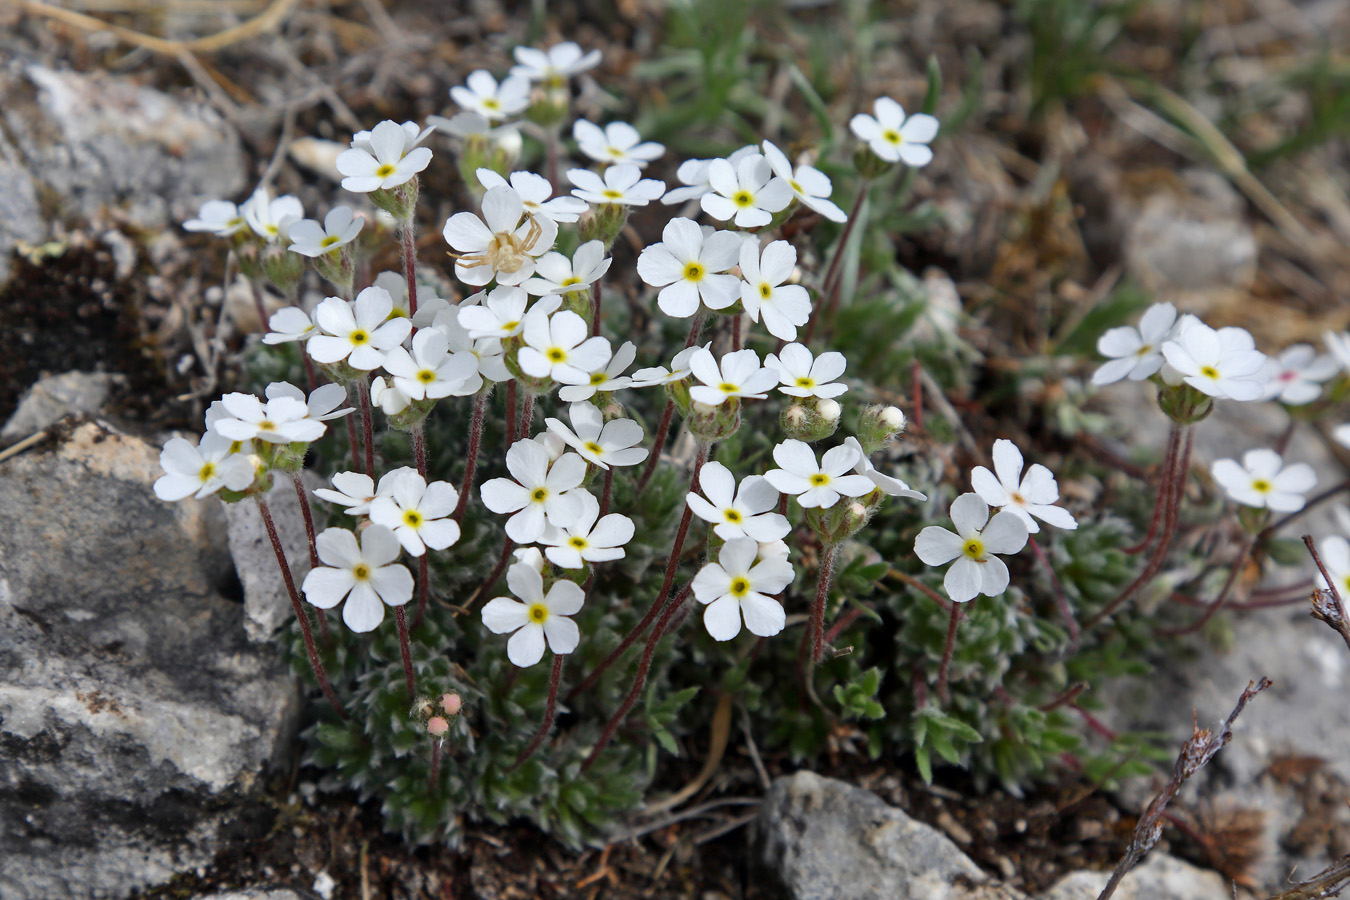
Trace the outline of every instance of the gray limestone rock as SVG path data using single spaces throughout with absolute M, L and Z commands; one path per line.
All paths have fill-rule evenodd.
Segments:
M 106 373 L 74 371 L 43 377 L 28 390 L 20 400 L 17 409 L 0 432 L 0 444 L 12 443 L 47 427 L 69 414 L 96 414 L 102 410 L 117 376 Z
M 161 503 L 150 489 L 159 472 L 158 448 L 97 423 L 85 423 L 53 449 L 29 451 L 0 464 L 0 507 L 9 512 L 7 528 L 0 529 L 0 900 L 35 900 L 52 897 L 119 897 L 210 861 L 237 830 L 250 827 L 248 797 L 259 790 L 265 772 L 288 764 L 300 706 L 296 686 L 274 648 L 253 647 L 244 638 L 242 608 L 224 595 L 233 579 L 219 500 Z
M 1222 900 L 1233 897 L 1232 890 L 1217 873 L 1199 868 L 1163 853 L 1150 854 L 1124 877 L 1113 896 L 1114 900 Z M 1058 881 L 1040 900 L 1096 900 L 1110 877 L 1110 872 L 1078 871 Z

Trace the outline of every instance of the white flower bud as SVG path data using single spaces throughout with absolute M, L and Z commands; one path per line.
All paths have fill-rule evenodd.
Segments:
M 906 422 L 905 414 L 898 408 L 894 406 L 886 406 L 878 414 L 879 420 L 890 429 L 897 432 L 904 429 Z
M 837 422 L 841 414 L 841 407 L 839 403 L 831 399 L 821 399 L 817 401 L 817 410 L 822 419 L 828 423 Z

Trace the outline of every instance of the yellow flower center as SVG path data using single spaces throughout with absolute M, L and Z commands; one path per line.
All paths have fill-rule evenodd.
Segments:
M 821 487 L 829 483 L 830 477 L 824 473 L 815 473 L 810 476 L 808 480 L 813 487 Z
M 543 487 L 539 487 L 532 492 L 531 497 L 534 502 L 543 502 L 548 496 L 548 490 Z
M 966 540 L 962 548 L 964 555 L 973 560 L 981 561 L 984 556 L 985 550 L 983 542 L 977 538 L 973 537 Z
M 566 360 L 567 356 L 566 351 L 558 347 L 554 347 L 547 350 L 546 355 L 552 363 L 560 363 Z
M 788 184 L 793 191 L 798 194 L 804 194 L 805 192 L 804 188 L 797 181 L 789 179 Z
M 341 238 L 334 235 L 328 235 L 319 243 L 323 247 L 329 247 L 340 242 Z
M 396 167 L 392 164 L 386 163 L 378 168 L 376 171 L 376 175 L 382 178 L 385 178 L 391 175 L 396 171 Z
M 257 426 L 260 431 L 272 432 L 276 430 L 276 424 L 269 420 L 262 420 Z
M 435 381 L 436 377 L 436 371 L 429 369 L 422 369 L 417 374 L 417 379 L 425 384 L 429 384 Z
M 590 377 L 590 384 L 594 386 L 604 383 L 607 379 L 607 374 L 603 372 L 595 372 Z
M 734 523 L 740 523 L 743 517 L 736 509 L 728 509 L 724 511 L 724 517 L 727 522 Z
M 1009 496 L 1010 504 L 1013 505 L 1023 506 L 1027 502 L 1024 496 L 1018 492 L 1011 492 Z
M 773 294 L 773 287 L 767 282 L 762 282 L 759 286 L 759 293 L 762 299 L 767 299 Z
M 611 200 L 617 200 L 622 199 L 623 195 L 620 191 L 612 189 L 607 189 L 602 192 L 603 196 Z
M 816 383 L 813 379 L 803 376 L 796 379 L 796 386 L 809 389 L 816 387 Z
M 738 386 L 733 384 L 724 382 L 719 385 L 719 390 L 727 394 L 732 394 L 738 392 Z
M 684 276 L 686 280 L 697 282 L 702 279 L 705 273 L 704 267 L 699 262 L 689 262 L 684 269 Z
M 576 276 L 572 276 L 565 279 L 558 284 L 564 287 L 580 284 L 582 283 L 582 279 Z
M 1214 366 L 1203 366 L 1200 370 L 1200 374 L 1209 379 L 1217 379 L 1221 376 L 1219 372 Z
M 1251 487 L 1255 491 L 1264 494 L 1270 492 L 1273 487 L 1272 483 L 1266 479 L 1259 478 L 1252 481 Z
M 603 455 L 604 451 L 603 447 L 594 441 L 583 444 L 585 449 L 594 455 Z
M 367 343 L 370 339 L 369 333 L 363 330 L 358 330 L 353 332 L 349 336 L 349 340 L 352 344 L 359 345 Z
M 753 205 L 753 196 L 747 191 L 742 190 L 736 193 L 731 199 L 738 206 L 744 208 L 749 207 Z
M 352 573 L 355 579 L 359 581 L 363 581 L 368 580 L 371 574 L 371 570 L 369 566 L 363 563 L 359 563 L 352 568 Z
M 568 543 L 574 548 L 578 550 L 582 550 L 589 546 L 588 541 L 583 537 L 579 536 L 575 536 L 570 538 Z
M 206 482 L 213 478 L 216 472 L 216 464 L 213 462 L 205 462 L 199 470 L 199 478 L 202 482 Z
M 402 519 L 405 524 L 416 530 L 423 522 L 423 518 L 418 510 L 408 510 L 404 512 Z
M 500 109 L 501 103 L 495 98 L 485 98 L 482 102 L 483 108 L 491 110 L 496 110 Z
M 729 587 L 729 591 L 733 596 L 742 597 L 749 592 L 750 586 L 748 580 L 742 577 L 738 577 L 733 579 Z
M 897 130 L 889 129 L 882 133 L 882 137 L 886 142 L 897 145 L 903 142 L 903 138 L 902 136 Z
M 546 606 L 541 603 L 534 603 L 529 606 L 528 612 L 528 616 L 531 621 L 538 624 L 544 623 L 549 617 L 549 612 Z

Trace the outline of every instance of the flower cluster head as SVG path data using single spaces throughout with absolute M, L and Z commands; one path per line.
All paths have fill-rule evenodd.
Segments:
M 414 470 L 404 468 L 382 492 L 371 500 L 369 516 L 372 523 L 389 528 L 411 556 L 423 556 L 427 549 L 443 550 L 457 542 L 460 535 L 460 525 L 449 517 L 458 503 L 458 493 L 449 482 L 440 481 L 429 483 Z
M 690 388 L 689 395 L 693 401 L 715 407 L 733 398 L 766 399 L 767 393 L 778 381 L 777 373 L 771 369 L 761 367 L 759 358 L 755 351 L 747 349 L 725 354 L 719 362 L 707 348 L 700 348 L 690 357 L 690 368 L 698 384 Z
M 842 352 L 828 351 L 815 358 L 803 344 L 792 343 L 783 347 L 777 355 L 770 353 L 764 361 L 765 368 L 775 371 L 779 380 L 778 390 L 785 395 L 800 397 L 834 398 L 848 391 L 847 385 L 832 380 L 842 375 L 846 367 L 846 360 Z
M 876 156 L 889 163 L 902 162 L 911 167 L 925 167 L 934 157 L 928 145 L 937 135 L 939 123 L 933 116 L 922 113 L 907 116 L 899 103 L 888 97 L 879 97 L 874 102 L 874 115 L 857 114 L 850 121 L 850 129 L 858 139 L 864 141 Z
M 996 554 L 1011 554 L 1020 551 L 1028 541 L 1028 530 L 1022 519 L 1011 510 L 1002 511 L 990 518 L 988 505 L 978 494 L 966 493 L 953 500 L 950 513 L 956 532 L 940 526 L 928 526 L 916 537 L 915 552 L 926 565 L 938 566 L 955 561 L 945 576 L 944 587 L 952 600 L 959 603 L 968 602 L 979 595 L 998 596 L 1009 586 L 1008 568 Z
M 489 601 L 482 610 L 482 621 L 489 630 L 497 634 L 512 634 L 507 645 L 508 660 L 518 667 L 532 666 L 542 659 L 545 646 L 558 655 L 573 653 L 579 643 L 579 630 L 570 617 L 579 612 L 584 604 L 584 594 L 580 586 L 569 580 L 557 580 L 545 594 L 542 575 L 534 567 L 518 562 L 507 570 L 507 585 L 514 597 L 498 597 Z
M 413 577 L 406 567 L 395 562 L 400 554 L 400 541 L 388 527 L 372 524 L 361 532 L 359 543 L 356 535 L 348 529 L 329 528 L 317 536 L 316 545 L 321 565 L 311 570 L 304 579 L 302 590 L 310 604 L 321 609 L 331 609 L 344 600 L 343 621 L 354 632 L 363 633 L 375 629 L 383 619 L 385 606 L 402 606 L 412 598 Z
M 637 130 L 630 125 L 621 121 L 612 122 L 602 128 L 584 119 L 578 119 L 573 128 L 573 136 L 581 153 L 591 159 L 606 165 L 628 164 L 642 168 L 665 153 L 664 145 L 654 142 L 644 142 Z
M 290 227 L 289 237 L 292 242 L 289 248 L 292 252 L 311 258 L 334 252 L 351 243 L 359 235 L 365 222 L 364 218 L 355 216 L 351 208 L 345 205 L 334 207 L 326 216 L 322 224 L 314 220 L 304 219 Z
M 466 284 L 475 286 L 486 285 L 495 278 L 499 284 L 518 285 L 534 273 L 537 259 L 551 249 L 557 236 L 557 222 L 552 218 L 527 214 L 521 196 L 510 185 L 497 185 L 487 190 L 482 201 L 482 218 L 470 212 L 459 212 L 447 219 L 443 231 L 444 240 L 456 251 L 455 275 Z
M 717 641 L 729 640 L 739 634 L 743 618 L 747 630 L 760 637 L 771 637 L 781 632 L 787 622 L 783 605 L 772 596 L 786 588 L 794 578 L 793 566 L 784 558 L 775 556 L 760 560 L 758 543 L 753 538 L 739 537 L 728 541 L 720 550 L 717 562 L 707 564 L 695 576 L 692 587 L 695 599 L 705 605 L 704 622 L 709 634 Z
M 677 168 L 676 177 L 682 186 L 673 189 L 660 198 L 663 204 L 672 205 L 700 198 L 713 189 L 709 179 L 709 170 L 713 159 L 691 159 L 685 161 Z M 727 157 L 726 161 L 736 168 L 743 159 L 758 152 L 756 146 L 748 145 L 740 148 Z
M 264 187 L 259 187 L 249 199 L 240 207 L 240 212 L 250 229 L 267 243 L 286 242 L 290 227 L 305 218 L 302 205 L 298 198 L 288 195 L 272 198 L 269 191 Z
M 829 199 L 832 193 L 832 184 L 828 176 L 811 166 L 803 164 L 794 168 L 784 153 L 770 141 L 766 140 L 761 143 L 762 151 L 774 174 L 785 182 L 797 200 L 807 207 L 833 221 L 839 223 L 847 222 L 848 215 Z
M 571 384 L 589 382 L 591 372 L 605 365 L 613 353 L 606 338 L 590 335 L 590 326 L 580 316 L 569 310 L 560 310 L 549 315 L 532 310 L 525 317 L 522 335 L 524 343 L 518 355 L 520 368 L 532 378 L 544 379 L 549 378 Z
M 1256 349 L 1252 335 L 1243 328 L 1227 327 L 1215 330 L 1190 314 L 1182 318 L 1173 337 L 1162 345 L 1162 351 L 1167 363 L 1179 379 L 1207 396 L 1243 401 L 1259 400 L 1265 392 L 1267 358 Z
M 1270 448 L 1248 450 L 1243 456 L 1241 464 L 1232 459 L 1219 459 L 1212 464 L 1211 471 L 1214 480 L 1237 502 L 1248 507 L 1268 509 L 1279 512 L 1296 512 L 1304 507 L 1307 493 L 1316 485 L 1316 475 L 1310 464 L 1300 463 L 1286 466 L 1280 454 Z
M 419 146 L 433 129 L 421 129 L 413 122 L 398 123 L 387 120 L 376 125 L 374 129 L 357 133 L 352 140 L 351 147 L 338 155 L 336 163 L 338 171 L 343 175 L 342 188 L 353 192 L 364 193 L 397 187 L 411 180 L 429 164 L 432 154 L 430 149 Z
M 192 495 L 199 500 L 222 490 L 241 491 L 249 487 L 255 476 L 255 464 L 248 455 L 235 451 L 233 440 L 214 432 L 207 432 L 196 446 L 184 438 L 173 438 L 166 443 L 160 455 L 160 464 L 166 474 L 156 480 L 153 489 L 159 499 L 170 502 L 184 499 Z
M 658 305 L 662 312 L 675 318 L 688 318 L 698 311 L 700 303 L 713 311 L 729 307 L 741 294 L 738 277 L 727 273 L 739 262 L 744 238 L 729 231 L 705 231 L 696 222 L 686 218 L 674 218 L 664 227 L 661 242 L 647 246 L 638 257 L 637 272 L 646 284 L 659 288 Z
M 582 401 L 570 404 L 569 415 L 572 425 L 571 429 L 558 418 L 545 418 L 548 429 L 587 461 L 603 469 L 636 465 L 644 461 L 649 451 L 639 445 L 644 436 L 643 428 L 633 419 L 621 418 L 606 422 L 599 408 L 589 402 Z
M 971 472 L 971 482 L 976 493 L 992 508 L 1000 508 L 1012 513 L 1022 520 L 1029 533 L 1034 534 L 1040 531 L 1037 518 L 1055 527 L 1071 530 L 1078 528 L 1075 518 L 1066 510 L 1054 505 L 1059 499 L 1058 485 L 1052 472 L 1044 465 L 1034 464 L 1023 473 L 1024 460 L 1020 451 L 1012 441 L 1001 439 L 994 442 L 993 451 L 994 472 L 983 466 L 978 466 Z
M 665 189 L 663 181 L 641 178 L 641 168 L 631 163 L 622 163 L 606 168 L 602 176 L 586 169 L 571 169 L 566 173 L 569 180 L 574 186 L 573 196 L 591 204 L 621 206 L 644 206 L 661 196 Z

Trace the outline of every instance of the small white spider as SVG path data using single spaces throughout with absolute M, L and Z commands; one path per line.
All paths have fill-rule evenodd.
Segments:
M 483 199 L 483 218 L 468 212 L 458 213 L 447 220 L 443 233 L 448 243 L 457 251 L 449 254 L 455 261 L 456 276 L 466 284 L 477 286 L 487 284 L 495 278 L 500 285 L 518 285 L 535 272 L 535 258 L 551 250 L 557 235 L 557 225 L 551 220 L 525 212 L 523 202 L 517 192 L 508 185 L 489 188 Z

